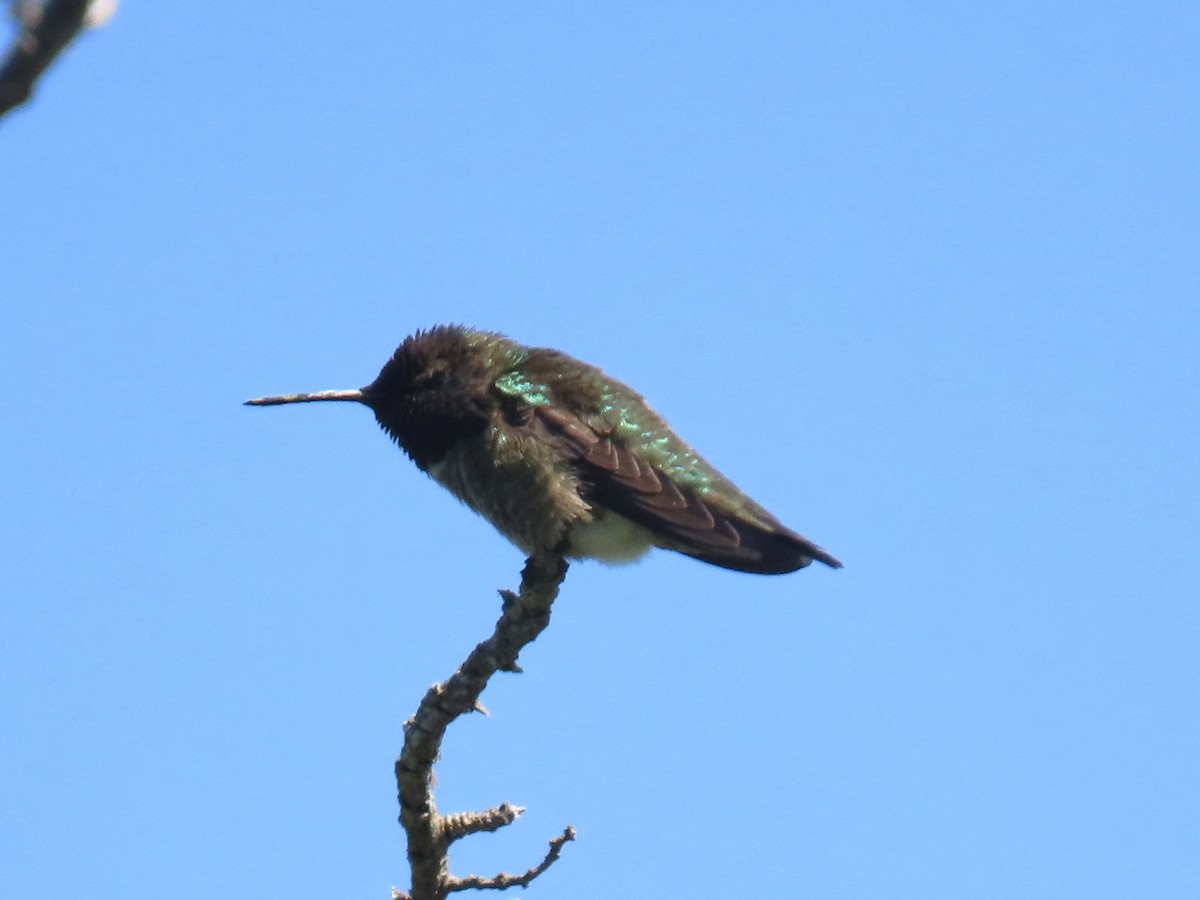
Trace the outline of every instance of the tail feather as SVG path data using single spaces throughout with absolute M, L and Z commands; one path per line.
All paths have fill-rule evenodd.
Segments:
M 805 538 L 781 526 L 778 531 L 770 531 L 744 521 L 725 519 L 720 523 L 726 533 L 736 533 L 736 541 L 717 546 L 710 542 L 673 542 L 670 548 L 702 561 L 731 570 L 760 574 L 786 574 L 807 566 L 816 560 L 834 569 L 843 568 L 842 562 L 822 548 Z

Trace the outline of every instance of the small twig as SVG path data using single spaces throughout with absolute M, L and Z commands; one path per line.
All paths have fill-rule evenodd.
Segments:
M 443 816 L 443 831 L 447 844 L 473 833 L 492 832 L 512 823 L 525 811 L 525 807 L 517 807 L 505 802 L 498 806 L 481 812 L 463 812 Z
M 35 82 L 82 29 L 90 0 L 46 0 L 39 10 L 24 12 L 19 4 L 14 8 L 19 30 L 0 67 L 0 116 L 24 103 L 31 97 Z
M 490 879 L 475 875 L 458 878 L 452 876 L 447 887 L 450 892 L 472 889 L 496 889 L 501 890 L 515 886 L 526 887 L 560 857 L 562 849 L 566 842 L 574 840 L 576 835 L 573 827 L 568 826 L 562 834 L 550 841 L 549 850 L 542 861 L 519 876 L 501 872 Z
M 571 827 L 552 842 L 550 852 L 542 863 L 520 876 L 502 874 L 493 879 L 459 879 L 449 873 L 448 850 L 451 843 L 466 834 L 497 830 L 515 820 L 522 810 L 507 803 L 481 813 L 462 813 L 444 817 L 437 811 L 432 792 L 432 772 L 448 725 L 462 714 L 478 709 L 480 695 L 495 671 L 519 671 L 517 656 L 548 626 L 551 606 L 566 575 L 567 565 L 561 554 L 545 552 L 532 555 L 526 562 L 519 593 L 502 591 L 503 609 L 492 636 L 478 644 L 455 673 L 444 682 L 429 689 L 412 718 L 406 722 L 404 746 L 395 766 L 402 826 L 406 834 L 412 879 L 411 895 L 393 891 L 393 897 L 415 900 L 444 900 L 449 892 L 475 887 L 503 888 L 515 884 L 527 884 L 558 858 L 563 844 L 575 836 Z

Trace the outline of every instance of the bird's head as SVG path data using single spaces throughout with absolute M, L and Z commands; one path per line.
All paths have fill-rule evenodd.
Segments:
M 420 331 L 403 341 L 372 383 L 358 390 L 327 391 L 258 398 L 246 403 L 258 406 L 320 401 L 354 401 L 370 407 L 382 427 L 422 469 L 440 460 L 455 443 L 484 429 L 497 404 L 490 390 L 501 349 L 496 343 L 498 336 L 450 325 Z

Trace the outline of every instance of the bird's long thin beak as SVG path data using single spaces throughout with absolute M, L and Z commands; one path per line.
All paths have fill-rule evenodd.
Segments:
M 267 406 L 294 403 L 326 401 L 345 401 L 364 402 L 365 398 L 363 390 L 329 390 L 320 392 L 292 394 L 257 398 L 245 401 L 244 405 L 259 406 Z

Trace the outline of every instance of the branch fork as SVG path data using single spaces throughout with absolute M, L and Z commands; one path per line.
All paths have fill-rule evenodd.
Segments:
M 412 878 L 410 894 L 393 890 L 393 900 L 444 900 L 450 893 L 470 889 L 500 889 L 528 885 L 558 859 L 565 844 L 576 837 L 571 825 L 550 841 L 549 850 L 541 862 L 519 875 L 502 872 L 494 876 L 454 876 L 449 872 L 448 853 L 451 843 L 467 835 L 495 831 L 514 822 L 525 809 L 505 803 L 483 811 L 439 814 L 432 795 L 433 771 L 448 724 L 467 712 L 484 711 L 478 699 L 495 671 L 521 672 L 516 660 L 521 650 L 535 639 L 549 624 L 550 608 L 566 575 L 567 563 L 560 553 L 540 552 L 527 559 L 519 592 L 501 591 L 502 613 L 491 636 L 476 646 L 453 675 L 428 690 L 415 713 L 405 724 L 405 742 L 395 765 L 401 824 L 406 834 Z

